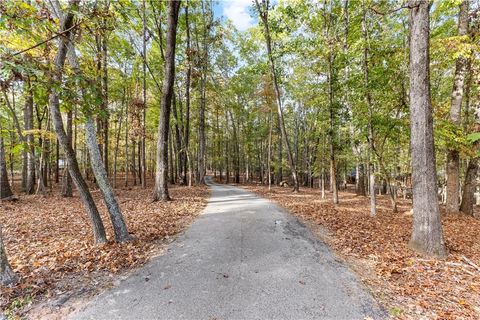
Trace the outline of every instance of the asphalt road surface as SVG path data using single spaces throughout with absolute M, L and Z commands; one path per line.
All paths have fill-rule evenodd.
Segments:
M 212 184 L 212 195 L 205 210 L 186 232 L 170 244 L 165 254 L 154 259 L 115 287 L 100 295 L 83 309 L 71 316 L 72 319 L 187 319 L 198 320 L 253 319 L 384 319 L 386 315 L 349 269 L 334 257 L 327 245 L 317 239 L 300 223 L 286 211 L 269 201 L 237 187 Z

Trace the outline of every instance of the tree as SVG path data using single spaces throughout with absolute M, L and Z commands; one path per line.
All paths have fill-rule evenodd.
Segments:
M 29 131 L 33 130 L 33 93 L 31 85 L 31 81 L 28 77 L 26 80 L 26 92 L 27 96 L 25 100 L 24 113 L 24 123 L 25 131 L 27 131 L 26 138 L 26 147 L 28 150 L 26 153 L 26 175 L 25 192 L 28 194 L 33 194 L 35 185 L 35 161 L 34 142 L 34 138 L 33 134 Z
M 446 177 L 447 181 L 446 198 L 446 212 L 459 212 L 459 197 L 460 161 L 460 155 L 458 150 L 453 145 L 447 152 L 447 170 Z M 461 118 L 461 110 L 464 88 L 465 79 L 467 64 L 467 59 L 464 55 L 460 55 L 456 61 L 454 80 L 451 97 L 450 120 L 455 126 L 459 126 Z M 465 0 L 460 4 L 460 8 L 458 22 L 458 36 L 462 37 L 467 35 L 468 31 L 469 15 L 469 0 Z
M 82 176 L 80 171 L 75 152 L 69 142 L 68 136 L 65 132 L 60 112 L 59 101 L 59 93 L 57 88 L 53 87 L 50 94 L 49 100 L 50 110 L 55 130 L 58 140 L 62 147 L 66 155 L 69 172 L 87 210 L 92 225 L 94 237 L 96 243 L 106 243 L 106 233 L 96 205 L 85 181 Z M 80 0 L 70 0 L 69 7 L 62 20 L 60 32 L 66 36 L 59 38 L 58 45 L 58 50 L 55 59 L 55 67 L 52 79 L 54 83 L 60 84 L 62 80 L 63 70 L 68 49 L 69 38 L 71 35 L 71 30 L 74 22 L 75 12 L 78 7 Z
M 0 133 L 0 200 L 4 200 L 11 199 L 13 196 L 13 192 L 12 192 L 8 178 L 7 166 L 6 163 L 5 154 L 4 139 L 1 132 Z M 2 126 L 0 124 L 0 131 L 2 130 Z
M 263 0 L 261 5 L 258 0 L 255 0 L 256 6 L 263 25 L 264 36 L 267 49 L 268 60 L 275 93 L 279 122 L 283 144 L 285 145 L 289 164 L 290 167 L 294 185 L 293 192 L 299 192 L 299 182 L 295 163 L 293 158 L 287 133 L 286 131 L 282 105 L 282 99 L 278 81 L 276 69 L 271 46 L 272 46 L 272 42 L 270 32 L 268 21 L 269 0 Z
M 92 163 L 92 167 L 96 180 L 98 186 L 101 192 L 111 220 L 113 227 L 116 241 L 121 242 L 125 242 L 131 240 L 127 227 L 114 193 L 109 181 L 106 166 L 107 165 L 106 161 L 102 161 L 101 151 L 98 144 L 96 128 L 92 117 L 89 110 L 87 108 L 85 112 L 85 124 L 86 142 Z M 83 76 L 76 57 L 75 48 L 72 41 L 67 44 L 69 61 L 77 76 L 80 80 Z M 80 92 L 85 101 L 86 95 L 84 91 L 86 86 L 80 82 Z
M 155 179 L 155 187 L 152 200 L 157 201 L 159 200 L 166 201 L 170 200 L 168 189 L 168 142 L 170 115 L 172 100 L 175 75 L 175 55 L 176 37 L 178 18 L 181 1 L 168 1 L 168 11 L 165 62 L 165 71 L 162 91 L 160 117 L 158 128 L 157 150 L 156 157 L 157 163 Z
M 369 155 L 374 152 L 375 147 L 374 143 L 373 120 L 373 104 L 371 92 L 370 88 L 369 75 L 369 33 L 367 25 L 367 18 L 366 13 L 367 9 L 365 5 L 365 0 L 363 0 L 362 3 L 363 10 L 362 21 L 362 28 L 364 40 L 363 69 L 364 74 L 365 90 L 365 98 L 368 109 L 368 136 L 369 148 L 370 150 L 368 159 L 369 173 L 369 184 L 370 206 L 371 210 L 370 215 L 375 217 L 376 213 L 376 205 L 375 182 L 375 171 L 374 166 L 372 160 L 372 155 Z
M 446 256 L 446 250 L 443 237 L 437 194 L 436 167 L 433 133 L 433 122 L 430 89 L 430 74 L 429 67 L 430 61 L 429 54 L 430 16 L 429 12 L 430 6 L 428 0 L 409 1 L 410 37 L 410 115 L 411 137 L 413 196 L 413 231 L 409 246 L 416 251 L 429 256 L 440 257 Z

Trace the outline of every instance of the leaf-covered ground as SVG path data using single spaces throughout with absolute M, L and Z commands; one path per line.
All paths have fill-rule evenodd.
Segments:
M 275 187 L 270 191 L 265 186 L 247 186 L 246 188 L 264 197 L 272 199 L 305 221 L 318 226 L 317 230 L 322 236 L 352 267 L 369 287 L 377 298 L 382 301 L 391 314 L 401 319 L 480 319 L 480 243 L 479 239 L 480 221 L 464 215 L 446 215 L 442 220 L 445 238 L 450 253 L 446 260 L 425 259 L 412 252 L 408 247 L 412 227 L 411 200 L 400 200 L 399 213 L 393 213 L 390 207 L 389 199 L 385 196 L 381 196 L 378 202 L 377 218 L 370 217 L 369 199 L 347 192 L 340 193 L 340 205 L 334 206 L 330 199 L 322 200 L 319 190 L 302 189 L 300 193 L 294 194 L 290 188 Z
M 73 198 L 63 198 L 59 195 L 37 196 L 20 196 L 17 202 L 0 202 L 0 219 L 2 223 L 7 252 L 11 265 L 21 278 L 20 284 L 12 288 L 3 288 L 0 297 L 0 309 L 15 317 L 27 312 L 32 301 L 55 301 L 49 305 L 55 307 L 70 296 L 72 292 L 89 292 L 95 287 L 103 287 L 109 279 L 115 279 L 115 274 L 120 274 L 145 263 L 148 258 L 158 253 L 165 240 L 183 230 L 204 207 L 208 196 L 208 187 L 185 187 L 174 186 L 169 190 L 174 201 L 166 203 L 151 202 L 151 188 L 143 189 L 139 187 L 117 190 L 118 199 L 130 232 L 135 237 L 134 241 L 124 244 L 113 243 L 113 231 L 98 191 L 92 192 L 99 207 L 107 232 L 109 243 L 101 246 L 94 244 L 88 219 L 78 195 Z

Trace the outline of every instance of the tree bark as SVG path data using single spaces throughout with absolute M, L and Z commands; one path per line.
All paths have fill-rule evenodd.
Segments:
M 97 208 L 88 188 L 80 172 L 75 153 L 70 144 L 64 129 L 59 106 L 59 99 L 57 89 L 53 86 L 50 94 L 49 101 L 50 108 L 56 134 L 59 141 L 66 155 L 68 165 L 68 169 L 85 206 L 89 215 L 93 229 L 94 237 L 96 243 L 106 243 L 106 233 Z M 80 0 L 70 0 L 70 9 L 62 20 L 61 33 L 66 36 L 59 38 L 59 42 L 58 51 L 55 60 L 55 66 L 53 78 L 53 83 L 61 83 L 62 79 L 64 63 L 65 63 L 70 34 L 70 30 L 73 25 L 75 9 L 78 7 Z
M 199 141 L 198 160 L 197 164 L 198 168 L 197 184 L 204 184 L 206 180 L 204 180 L 206 172 L 206 145 L 205 122 L 206 96 L 206 88 L 207 76 L 208 60 L 209 54 L 208 56 L 207 40 L 209 35 L 210 29 L 211 21 L 208 22 L 204 20 L 204 27 L 203 34 L 202 53 L 203 57 L 201 63 L 201 75 L 199 87 L 200 93 L 199 120 Z M 202 1 L 202 11 L 204 19 L 206 19 L 207 15 L 204 8 L 204 1 Z
M 369 37 L 366 18 L 367 20 L 366 14 L 367 10 L 365 6 L 365 1 L 362 1 L 363 9 L 362 25 L 362 29 L 364 40 L 363 61 L 365 93 L 365 99 L 367 104 L 368 110 L 368 138 L 369 146 L 370 150 L 368 159 L 369 165 L 369 176 L 370 198 L 370 216 L 376 216 L 376 206 L 375 183 L 375 170 L 374 165 L 372 161 L 372 156 L 375 147 L 374 143 L 373 126 L 373 105 L 372 98 L 369 85 L 369 67 L 368 63 L 369 47 Z
M 146 4 L 145 0 L 142 0 L 142 12 L 143 34 L 142 40 L 143 48 L 143 62 L 142 66 L 143 72 L 143 118 L 142 130 L 141 149 L 141 176 L 142 188 L 146 188 L 146 120 L 147 98 L 147 83 L 146 79 L 147 71 L 146 73 L 147 51 L 147 37 L 146 14 Z
M 35 191 L 35 166 L 34 137 L 32 133 L 28 133 L 28 131 L 33 130 L 33 94 L 30 80 L 31 79 L 27 78 L 26 85 L 26 97 L 24 111 L 24 125 L 26 132 L 26 147 L 28 148 L 27 155 L 27 162 L 26 166 L 27 170 L 26 182 L 26 186 L 25 190 L 26 194 L 33 194 Z
M 332 50 L 334 49 L 330 47 L 329 50 L 329 63 L 328 61 L 329 69 L 328 75 L 329 101 L 329 121 L 330 127 L 328 132 L 330 148 L 330 187 L 332 194 L 332 200 L 334 204 L 339 204 L 338 190 L 336 168 L 335 150 L 335 146 L 334 127 L 335 127 L 334 120 L 334 104 L 333 81 L 333 72 L 334 56 Z
M 459 152 L 454 146 L 447 151 L 447 168 L 446 173 L 447 177 L 446 190 L 446 213 L 458 212 L 459 208 L 460 190 L 459 191 L 460 169 L 460 157 Z M 467 67 L 467 58 L 463 56 L 459 56 L 456 61 L 456 65 L 451 100 L 450 119 L 451 123 L 458 127 L 461 123 L 461 108 L 463 96 L 466 71 Z M 458 36 L 464 36 L 468 34 L 469 8 L 469 0 L 464 0 L 460 5 L 458 24 Z
M 114 231 L 115 238 L 117 242 L 125 242 L 131 240 L 129 233 L 119 206 L 114 194 L 113 190 L 109 183 L 107 171 L 102 158 L 99 145 L 97 142 L 97 134 L 94 122 L 88 111 L 85 114 L 85 125 L 86 141 L 92 165 L 92 169 L 98 186 L 101 192 L 111 220 Z M 82 74 L 77 59 L 73 43 L 69 42 L 67 46 L 68 47 L 69 61 L 76 75 L 81 78 Z M 79 86 L 82 97 L 85 99 L 84 85 L 80 84 Z
M 185 12 L 186 35 L 187 41 L 186 48 L 187 70 L 186 74 L 185 93 L 185 123 L 183 129 L 184 133 L 183 134 L 184 140 L 183 153 L 185 158 L 188 157 L 189 140 L 190 126 L 190 96 L 191 76 L 192 68 L 191 64 L 190 31 L 190 27 L 188 17 L 188 0 L 186 1 Z M 191 179 L 188 179 L 187 174 L 187 160 L 189 167 L 189 174 L 191 177 L 191 164 L 190 159 L 185 159 L 183 170 L 184 174 L 183 179 L 183 184 L 186 185 L 188 184 L 191 185 Z
M 168 1 L 167 33 L 166 37 L 165 68 L 165 72 L 162 91 L 160 117 L 158 129 L 157 151 L 156 158 L 157 167 L 156 168 L 155 187 L 153 195 L 153 201 L 161 200 L 166 201 L 170 200 L 168 189 L 168 146 L 169 124 L 175 74 L 175 51 L 177 27 L 180 4 L 180 1 Z
M 177 109 L 176 103 L 176 99 L 173 99 L 173 104 L 172 104 L 175 121 L 175 126 L 174 124 L 175 130 L 175 152 L 176 166 L 177 170 L 175 170 L 175 177 L 174 181 L 177 182 L 182 175 L 183 161 L 185 160 L 182 151 L 181 153 L 182 146 L 181 137 L 181 133 L 180 118 L 179 113 Z M 180 103 L 180 99 L 178 102 Z M 181 110 L 181 106 L 179 109 Z
M 361 163 L 359 163 L 357 167 L 358 169 L 358 173 L 357 190 L 356 188 L 357 195 L 359 195 L 366 196 L 365 183 L 365 174 L 364 165 Z
M 3 136 L 0 135 L 0 199 L 6 199 L 11 198 L 13 197 L 13 193 L 10 186 L 7 169 L 5 154 L 5 150 Z
M 475 181 L 479 167 L 478 162 L 478 157 L 473 157 L 475 158 L 470 159 L 465 176 L 465 180 L 463 190 L 462 203 L 461 201 L 460 211 L 465 214 L 474 216 L 473 210 L 475 203 L 475 198 L 474 193 L 475 195 L 476 185 L 477 185 Z
M 0 286 L 6 286 L 15 284 L 18 280 L 17 276 L 13 271 L 9 263 L 6 255 L 6 251 L 4 246 L 2 232 L 2 227 L 0 223 Z
M 433 135 L 433 122 L 430 89 L 429 62 L 429 39 L 430 35 L 429 26 L 429 0 L 410 1 L 409 17 L 410 23 L 410 105 L 411 143 L 412 165 L 413 199 L 413 230 L 409 247 L 422 254 L 435 257 L 445 257 L 447 253 L 444 242 L 438 202 L 437 197 L 436 164 Z
M 102 160 L 96 137 L 96 129 L 92 118 L 87 115 L 85 126 L 87 145 L 92 163 L 92 167 L 96 180 L 98 186 L 103 196 L 113 227 L 116 241 L 121 242 L 125 242 L 131 240 L 131 238 L 129 234 L 119 206 L 109 182 L 106 170 L 102 162 Z

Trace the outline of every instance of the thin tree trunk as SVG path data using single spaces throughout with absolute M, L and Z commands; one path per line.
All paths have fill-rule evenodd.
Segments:
M 185 7 L 186 40 L 187 40 L 186 49 L 187 64 L 188 64 L 186 75 L 185 92 L 185 122 L 183 130 L 184 130 L 184 148 L 183 146 L 185 156 L 188 156 L 189 141 L 190 125 L 190 97 L 191 75 L 192 70 L 191 59 L 191 52 L 190 43 L 191 45 L 190 36 L 190 27 L 188 17 L 188 8 L 189 4 L 187 0 Z M 183 184 L 186 185 L 187 183 L 187 161 L 189 166 L 189 173 L 190 179 L 192 174 L 191 169 L 191 159 L 187 159 L 184 163 L 184 167 L 183 170 L 184 174 L 183 179 Z M 191 181 L 188 182 L 189 186 L 191 185 Z
M 436 164 L 433 136 L 433 122 L 430 89 L 429 64 L 429 39 L 430 35 L 429 26 L 429 1 L 423 0 L 412 1 L 409 2 L 410 20 L 410 107 L 412 170 L 413 194 L 413 230 L 410 242 L 410 247 L 421 254 L 437 257 L 445 257 L 447 253 L 444 242 L 438 202 L 437 197 Z
M 459 152 L 454 146 L 447 151 L 447 168 L 446 172 L 447 178 L 446 203 L 446 212 L 458 212 L 459 208 L 460 190 L 459 191 L 460 179 L 460 157 Z M 462 55 L 457 58 L 454 78 L 454 82 L 451 97 L 450 121 L 456 126 L 461 125 L 461 108 L 463 96 L 467 62 L 467 58 Z M 469 0 L 464 0 L 460 5 L 458 24 L 458 36 L 464 36 L 468 34 L 469 8 Z
M 73 196 L 72 187 L 72 181 L 68 168 L 68 164 L 64 164 L 64 172 L 62 182 L 62 196 L 65 197 L 71 197 Z M 72 147 L 72 131 L 73 115 L 71 110 L 69 110 L 67 114 L 67 136 L 68 142 L 70 147 Z
M 125 170 L 124 185 L 125 187 L 129 187 L 128 186 L 129 177 L 128 179 L 129 172 L 129 145 L 128 140 L 129 142 L 128 131 L 128 115 L 129 117 L 128 110 L 128 103 L 126 103 L 125 106 L 125 146 L 124 150 L 125 156 L 125 161 L 124 172 Z
M 176 100 L 175 98 L 172 105 L 175 121 L 175 148 L 176 160 L 177 158 L 176 164 L 177 170 L 175 170 L 175 181 L 180 181 L 180 177 L 182 177 L 183 162 L 185 161 L 184 153 L 182 150 L 181 132 L 182 132 L 180 115 L 181 113 L 181 101 L 179 96 L 178 102 L 180 103 L 177 111 Z
M 27 171 L 26 190 L 26 194 L 33 194 L 35 191 L 35 163 L 34 138 L 33 134 L 28 132 L 29 131 L 33 130 L 33 94 L 31 86 L 30 80 L 31 79 L 27 78 L 26 85 L 27 93 L 25 103 L 24 113 L 25 129 L 27 132 L 25 136 L 26 138 L 26 147 L 28 148 L 27 155 Z
M 116 134 L 115 148 L 114 153 L 114 162 L 113 183 L 113 187 L 116 188 L 117 186 L 117 176 L 118 158 L 120 139 L 122 129 L 123 115 L 122 116 L 123 111 L 123 109 L 121 113 L 118 118 L 118 126 Z M 122 109 L 125 103 L 125 87 L 123 91 L 122 104 Z
M 8 175 L 5 154 L 5 150 L 3 137 L 0 134 L 0 199 L 8 199 L 13 197 L 13 193 L 11 189 L 10 184 L 8 180 Z M 1 129 L 1 124 L 0 127 Z
M 283 151 L 282 134 L 280 125 L 280 121 L 278 117 L 278 112 L 277 115 L 277 134 L 279 138 L 278 148 L 278 152 L 277 167 L 276 174 L 275 176 L 277 181 L 276 182 L 277 185 L 280 185 L 283 180 Z
M 334 58 L 332 50 L 330 47 L 329 58 L 329 72 L 328 76 L 329 98 L 329 116 L 330 128 L 328 132 L 329 134 L 330 156 L 330 187 L 332 194 L 332 200 L 334 204 L 339 204 L 338 190 L 337 179 L 336 166 L 335 151 L 334 122 L 334 105 L 333 82 L 333 68 Z
M 269 120 L 269 124 L 270 124 L 269 128 L 268 145 L 268 156 L 267 163 L 268 169 L 267 167 L 268 175 L 268 189 L 271 190 L 271 183 L 272 185 L 271 176 L 271 162 L 272 136 L 273 118 L 272 113 L 270 110 Z
M 142 39 L 143 45 L 143 98 L 143 124 L 142 128 L 141 153 L 141 175 L 142 187 L 146 189 L 146 120 L 147 98 L 147 83 L 146 79 L 147 71 L 146 73 L 147 50 L 147 37 L 146 14 L 146 4 L 144 0 L 142 2 L 142 8 L 143 16 L 142 14 L 143 30 L 143 35 Z
M 156 162 L 157 164 L 155 180 L 155 187 L 152 200 L 157 201 L 159 200 L 166 201 L 170 200 L 168 189 L 168 144 L 169 124 L 175 74 L 175 51 L 177 27 L 178 18 L 180 5 L 181 1 L 168 1 L 167 36 L 166 35 L 165 72 L 162 91 L 160 117 L 158 131 Z
M 283 143 L 286 148 L 289 165 L 290 167 L 294 185 L 293 191 L 298 193 L 299 189 L 299 184 L 297 172 L 285 126 L 282 105 L 281 94 L 278 82 L 272 50 L 271 45 L 271 40 L 268 22 L 268 13 L 269 7 L 268 0 L 262 0 L 262 7 L 258 1 L 259 0 L 255 0 L 256 5 L 261 18 L 263 23 L 264 31 L 264 35 L 266 43 L 271 76 L 273 81 L 276 100 Z
M 133 185 L 136 186 L 137 184 L 137 179 L 136 160 L 136 140 L 134 139 L 132 139 L 131 144 L 132 151 L 131 152 L 131 170 L 133 178 Z
M 368 159 L 369 165 L 369 176 L 370 198 L 370 216 L 376 216 L 376 207 L 375 184 L 375 172 L 373 163 L 372 159 L 375 146 L 374 143 L 373 124 L 372 120 L 373 116 L 373 105 L 369 82 L 369 67 L 368 62 L 369 56 L 369 37 L 366 18 L 367 20 L 366 14 L 367 10 L 365 6 L 365 1 L 363 0 L 362 3 L 363 7 L 362 30 L 364 39 L 363 62 L 364 79 L 365 91 L 365 98 L 368 108 L 368 138 L 369 146 L 370 150 Z

